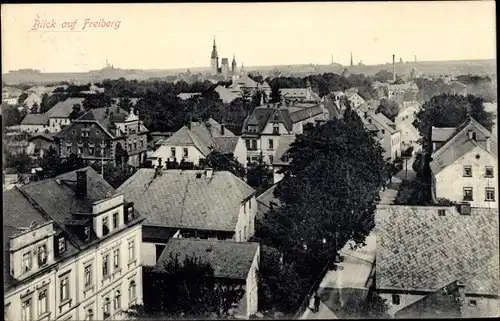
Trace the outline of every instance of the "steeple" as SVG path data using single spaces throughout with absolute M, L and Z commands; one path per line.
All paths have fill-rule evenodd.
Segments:
M 333 65 L 334 64 L 333 55 L 332 53 L 331 65 L 332 64 Z
M 237 64 L 235 58 L 235 54 L 233 53 L 232 67 L 232 71 L 233 73 L 236 72 L 237 66 Z
M 243 62 L 240 70 L 240 75 L 242 75 L 243 76 L 245 72 Z
M 351 66 L 353 66 L 353 56 L 351 51 L 350 67 Z
M 213 44 L 213 48 L 211 56 L 212 59 L 217 58 L 218 58 L 218 55 L 216 45 L 215 37 L 214 36 Z
M 211 54 L 210 67 L 211 65 L 212 74 L 214 75 L 218 74 L 219 67 L 218 60 L 218 55 L 216 46 L 215 37 L 214 38 L 213 45 L 213 49 Z

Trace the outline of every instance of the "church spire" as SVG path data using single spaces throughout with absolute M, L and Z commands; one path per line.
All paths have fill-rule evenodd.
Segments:
M 232 71 L 233 73 L 236 72 L 237 66 L 237 64 L 235 58 L 235 54 L 233 53 L 232 67 Z
M 352 68 L 353 64 L 353 56 L 351 51 L 350 67 L 351 66 Z

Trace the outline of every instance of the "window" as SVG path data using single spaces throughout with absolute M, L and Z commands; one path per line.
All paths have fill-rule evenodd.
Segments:
M 486 166 L 485 171 L 485 177 L 491 178 L 494 177 L 494 173 L 493 168 L 494 167 Z
M 250 140 L 245 140 L 247 150 L 248 149 L 250 149 Z
M 242 241 L 241 229 L 239 232 L 239 241 Z
M 273 155 L 269 155 L 269 160 L 270 164 L 273 164 L 274 160 L 274 156 Z
M 114 213 L 113 216 L 113 227 L 115 230 L 118 226 L 118 213 Z
M 469 300 L 469 306 L 471 306 L 476 307 L 477 305 L 477 301 L 475 300 Z
M 131 280 L 129 286 L 129 302 L 133 301 L 136 297 L 136 284 L 134 280 Z
M 47 289 L 44 289 L 39 292 L 38 303 L 38 314 L 41 315 L 47 312 L 48 310 L 48 306 Z
M 89 150 L 89 155 L 94 155 L 94 148 L 93 147 L 89 147 L 88 152 Z
M 98 131 L 97 129 L 95 133 L 97 134 L 95 135 L 97 135 L 101 134 L 100 133 L 99 129 Z
M 114 300 L 114 309 L 116 310 L 120 309 L 121 305 L 121 294 L 119 290 L 116 290 Z
M 128 210 L 128 219 L 129 221 L 133 219 L 134 215 L 134 209 L 133 207 L 129 207 Z
M 273 134 L 279 134 L 279 124 L 275 124 L 274 126 L 273 124 Z
M 109 274 L 109 255 L 107 254 L 103 256 L 102 269 L 102 271 L 103 277 L 107 277 Z
M 85 226 L 84 229 L 85 239 L 88 240 L 90 239 L 90 226 Z
M 183 148 L 183 157 L 186 158 L 188 157 L 188 148 Z
M 247 236 L 247 228 L 248 227 L 244 226 L 244 236 L 243 234 L 244 240 L 246 240 Z
M 65 251 L 66 247 L 65 239 L 64 237 L 60 237 L 58 241 L 58 245 L 59 253 L 63 253 Z
M 71 152 L 71 146 L 67 146 L 67 149 L 66 150 L 69 155 Z
M 104 319 L 108 319 L 111 316 L 110 311 L 111 306 L 111 302 L 109 298 L 106 298 L 104 301 L 103 311 L 103 315 Z
M 137 150 L 137 144 L 138 143 L 134 142 L 134 150 Z
M 23 255 L 23 268 L 22 266 L 23 272 L 28 272 L 31 270 L 32 266 L 32 259 L 31 252 L 29 252 L 24 254 Z
M 273 139 L 269 139 L 268 142 L 269 149 L 273 150 L 274 148 L 274 143 Z
M 120 264 L 119 259 L 119 249 L 115 249 L 117 250 L 114 250 L 113 256 L 113 260 L 114 264 L 113 263 L 114 269 L 118 269 Z
M 472 167 L 467 165 L 463 167 L 463 176 L 466 177 L 472 177 Z
M 84 269 L 84 288 L 91 286 L 92 282 L 92 265 L 86 265 Z
M 60 302 L 63 302 L 69 299 L 69 278 L 67 275 L 60 280 Z
M 32 313 L 32 298 L 28 298 L 22 302 L 22 321 L 29 321 L 33 320 Z
M 395 305 L 400 305 L 400 296 L 395 294 L 393 294 L 392 297 L 392 304 Z
M 381 133 L 384 134 L 385 134 L 385 129 L 381 129 Z
M 248 202 L 249 206 L 249 209 L 253 208 L 252 207 L 252 203 L 251 198 Z
M 94 313 L 92 309 L 88 309 L 87 312 L 86 316 L 86 320 L 91 321 L 95 320 L 94 319 Z
M 76 135 L 76 130 L 72 130 L 72 134 L 75 135 Z
M 128 246 L 129 263 L 135 259 L 135 242 L 133 241 L 129 241 Z
M 485 191 L 486 199 L 484 200 L 489 201 L 495 201 L 495 189 L 493 188 L 486 188 Z
M 82 147 L 78 147 L 78 154 L 82 154 Z
M 108 217 L 104 217 L 102 221 L 102 226 L 103 236 L 107 235 L 109 232 Z
M 38 265 L 41 266 L 45 264 L 46 264 L 47 260 L 47 249 L 46 245 L 43 245 L 38 247 L 37 255 L 38 259 Z
M 445 210 L 443 209 L 439 209 L 438 211 L 438 215 L 441 216 L 445 216 Z
M 257 148 L 257 140 L 252 140 L 251 142 L 252 144 L 251 149 L 256 150 Z
M 171 147 L 170 151 L 171 149 L 171 157 L 174 158 L 176 157 L 176 149 L 175 147 Z
M 464 187 L 464 191 L 463 200 L 466 201 L 473 201 L 473 188 L 471 187 Z

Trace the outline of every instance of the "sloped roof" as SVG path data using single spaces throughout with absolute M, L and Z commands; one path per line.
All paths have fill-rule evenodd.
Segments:
M 229 103 L 239 97 L 228 89 L 220 85 L 219 85 L 213 90 L 216 91 L 219 95 L 220 99 L 225 103 Z
M 42 138 L 49 141 L 53 142 L 55 137 L 57 133 L 42 133 L 40 134 L 36 134 L 29 138 L 29 141 L 31 141 L 37 138 Z
M 146 218 L 145 225 L 153 225 L 171 227 L 226 231 L 235 231 L 241 204 L 256 192 L 252 188 L 231 173 L 226 171 L 214 172 L 211 178 L 207 178 L 203 171 L 195 170 L 164 170 L 160 176 L 155 177 L 155 169 L 141 168 L 118 189 L 129 200 L 134 202 L 136 207 Z
M 434 127 L 433 125 L 431 135 L 433 143 L 434 142 L 444 142 L 448 140 L 454 133 L 455 135 L 456 128 L 452 127 L 453 128 L 445 127 Z
M 253 88 L 257 87 L 258 84 L 252 79 L 246 75 L 244 75 L 240 77 L 235 79 L 231 85 L 230 87 L 233 88 L 237 85 L 241 87 L 249 88 Z
M 285 165 L 289 164 L 289 160 L 288 162 L 286 162 L 281 159 L 283 155 L 287 152 L 290 146 L 295 140 L 296 139 L 295 135 L 282 135 L 279 140 L 279 144 L 278 144 L 273 162 L 273 165 Z
M 454 281 L 461 280 L 466 284 L 466 293 L 499 295 L 499 234 L 498 209 L 478 208 L 471 208 L 471 215 L 460 215 L 454 207 L 436 207 L 387 205 L 378 207 L 375 216 L 377 239 L 377 247 L 376 284 L 378 289 L 395 289 L 418 290 L 433 292 Z M 439 216 L 438 209 L 445 210 L 445 216 Z
M 206 240 L 186 239 L 170 238 L 165 247 L 161 255 L 155 268 L 160 271 L 162 270 L 162 264 L 168 262 L 170 258 L 179 255 L 179 260 L 182 264 L 187 256 L 194 256 L 202 260 L 202 262 L 207 263 L 214 269 L 214 277 L 231 279 L 246 280 L 250 272 L 251 266 L 259 250 L 259 244 L 252 242 L 238 242 L 228 241 Z
M 73 109 L 74 104 L 80 104 L 83 108 L 83 101 L 86 99 L 82 98 L 67 98 L 65 101 L 59 102 L 55 105 L 49 110 L 44 114 L 51 118 L 68 118 Z
M 47 125 L 49 121 L 49 119 L 47 115 L 45 114 L 27 114 L 23 120 L 22 119 L 21 125 Z
M 301 110 L 290 113 L 290 117 L 292 122 L 294 123 L 311 118 L 312 117 L 322 114 L 323 112 L 320 105 L 314 105 L 313 107 L 300 109 Z
M 241 137 L 235 136 L 231 136 L 225 137 L 219 136 L 221 137 L 214 137 L 217 146 L 216 150 L 219 152 L 224 153 L 234 153 L 234 151 L 240 138 Z
M 480 148 L 488 152 L 496 158 L 498 157 L 498 148 L 495 136 L 475 120 L 471 117 L 455 129 L 455 133 L 447 140 L 445 144 L 441 146 L 431 154 L 432 159 L 430 167 L 434 175 L 438 174 L 441 171 L 456 160 L 476 148 Z M 466 133 L 470 130 L 475 130 L 476 134 L 476 140 L 469 139 Z M 486 139 L 488 136 L 491 140 L 490 147 L 490 151 L 487 151 L 486 146 Z
M 376 129 L 384 129 L 391 133 L 391 134 L 397 131 L 394 127 L 396 125 L 389 119 L 384 115 L 381 113 L 371 113 L 373 114 L 369 114 L 367 118 L 374 120 L 375 121 L 371 123 L 378 128 Z
M 275 192 L 280 183 L 281 182 L 278 182 L 265 191 L 256 198 L 258 207 L 258 210 L 257 217 L 260 221 L 260 219 L 264 218 L 265 214 L 271 209 L 271 206 L 279 206 L 280 204 L 279 198 L 275 197 Z

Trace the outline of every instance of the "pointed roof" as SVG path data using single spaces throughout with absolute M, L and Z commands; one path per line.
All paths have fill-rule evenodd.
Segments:
M 44 114 L 51 118 L 68 118 L 72 111 L 75 104 L 79 104 L 82 108 L 83 106 L 83 101 L 86 99 L 82 98 L 67 98 L 66 100 L 59 102 L 55 105 L 49 110 Z
M 213 49 L 211 54 L 211 58 L 214 59 L 218 58 L 218 55 L 216 45 L 215 37 L 214 36 L 213 45 Z

